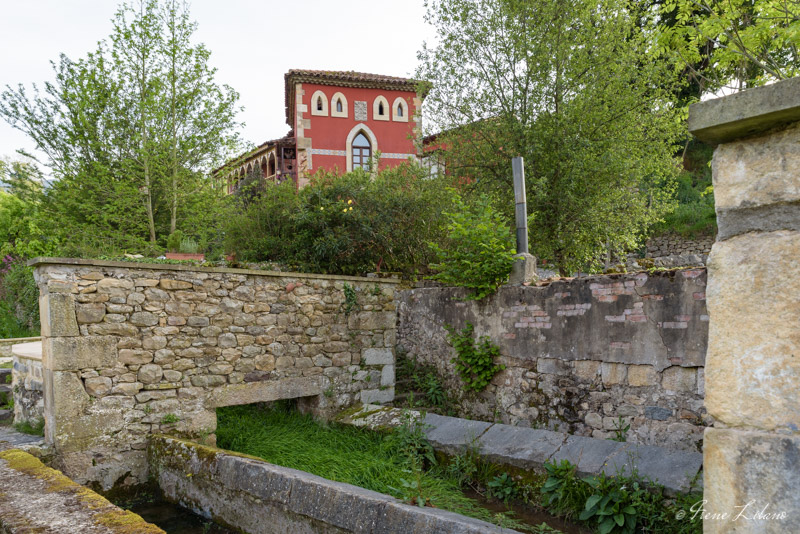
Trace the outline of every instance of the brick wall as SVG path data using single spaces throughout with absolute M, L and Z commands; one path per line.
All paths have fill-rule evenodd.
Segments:
M 466 293 L 456 288 L 427 288 L 401 291 L 398 321 L 398 348 L 422 362 L 435 365 L 460 416 L 524 426 L 540 427 L 603 438 L 616 437 L 615 428 L 628 425 L 627 441 L 698 451 L 704 427 L 711 423 L 703 408 L 704 364 L 709 319 L 705 307 L 705 269 L 690 270 L 595 277 L 555 282 L 545 287 L 502 287 L 496 294 L 480 302 L 462 300 Z M 505 370 L 499 373 L 485 391 L 477 395 L 465 395 L 451 361 L 455 353 L 446 340 L 446 324 L 462 329 L 468 321 L 474 325 L 476 336 L 488 335 L 500 349 Z

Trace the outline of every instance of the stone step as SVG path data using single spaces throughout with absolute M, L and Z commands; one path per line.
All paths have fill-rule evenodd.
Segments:
M 0 409 L 0 421 L 2 421 L 9 420 L 13 418 L 13 412 L 12 410 L 4 409 Z

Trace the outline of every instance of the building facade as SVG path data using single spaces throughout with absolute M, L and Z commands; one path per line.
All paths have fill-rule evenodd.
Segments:
M 420 155 L 418 143 L 422 100 L 415 80 L 367 73 L 305 70 L 290 70 L 285 76 L 286 120 L 291 129 L 285 137 L 267 142 L 216 170 L 215 175 L 225 181 L 229 193 L 237 192 L 247 185 L 292 180 L 300 188 L 307 185 L 313 174 L 321 170 L 342 173 L 361 168 L 371 172 L 394 166 Z

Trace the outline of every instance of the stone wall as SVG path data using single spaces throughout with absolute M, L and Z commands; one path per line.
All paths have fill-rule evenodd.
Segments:
M 169 432 L 214 442 L 217 407 L 303 397 L 303 406 L 322 415 L 357 402 L 385 402 L 393 399 L 395 326 L 394 280 L 203 268 L 178 265 L 153 265 L 81 260 L 39 259 L 31 261 L 41 293 L 40 303 L 44 356 L 46 442 L 54 447 L 59 468 L 79 482 L 94 482 L 106 490 L 117 482 L 138 483 L 146 479 L 145 447 L 148 433 Z M 345 286 L 356 300 L 346 300 Z
M 34 424 L 39 423 L 44 416 L 43 373 L 41 351 L 41 345 L 35 342 L 22 345 L 15 345 L 13 356 L 12 379 L 14 406 L 14 420 L 16 424 L 27 422 Z M 31 350 L 35 345 L 37 350 Z
M 707 340 L 708 318 L 705 305 L 705 273 L 703 269 L 607 276 L 558 281 L 543 287 L 501 287 L 496 294 L 480 302 L 462 300 L 467 293 L 455 288 L 423 288 L 401 292 L 398 322 L 398 350 L 404 350 L 406 356 L 436 367 L 460 416 L 521 426 L 531 426 L 601 438 L 616 437 L 616 429 L 630 424 L 626 437 L 629 442 L 698 451 L 704 427 L 711 423 L 703 407 L 704 385 L 704 364 Z M 475 336 L 487 336 L 499 346 L 505 370 L 497 374 L 484 393 L 465 395 L 451 361 L 455 353 L 447 341 L 447 324 L 461 330 L 468 321 L 475 326 Z
M 775 533 L 800 532 L 800 78 L 796 78 L 691 106 L 688 127 L 701 140 L 715 145 L 712 168 L 719 231 L 709 259 L 708 309 L 712 319 L 709 332 L 706 405 L 717 422 L 705 432 L 704 463 L 705 493 L 704 533 Z
M 699 236 L 693 239 L 675 234 L 669 233 L 663 235 L 651 237 L 646 244 L 646 257 L 651 258 L 656 258 L 668 256 L 695 255 L 706 256 L 710 253 L 714 240 L 714 236 Z

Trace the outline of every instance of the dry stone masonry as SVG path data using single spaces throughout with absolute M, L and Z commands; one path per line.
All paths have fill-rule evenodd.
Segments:
M 501 423 L 547 429 L 598 438 L 615 438 L 621 431 L 629 442 L 693 451 L 700 450 L 703 430 L 711 421 L 704 409 L 704 366 L 709 318 L 705 306 L 706 276 L 704 268 L 675 271 L 594 277 L 555 282 L 545 287 L 503 287 L 494 295 L 480 302 L 464 301 L 465 292 L 452 288 L 422 288 L 401 292 L 398 321 L 398 343 L 407 356 L 436 367 L 461 416 Z M 477 395 L 465 395 L 451 361 L 455 353 L 447 341 L 447 324 L 461 330 L 468 321 L 475 326 L 475 337 L 487 335 L 500 349 L 505 370 L 497 374 L 485 391 Z
M 220 269 L 81 260 L 38 259 L 32 261 L 41 296 L 46 432 L 46 442 L 54 446 L 59 468 L 80 483 L 93 482 L 106 489 L 117 483 L 141 483 L 146 477 L 145 449 L 149 433 L 169 432 L 214 442 L 216 407 L 304 397 L 304 407 L 323 415 L 357 402 L 390 402 L 394 393 L 395 304 L 393 280 Z M 355 291 L 356 302 L 345 302 L 345 283 Z
M 800 532 L 800 281 L 800 87 L 800 77 L 695 105 L 690 110 L 689 128 L 699 139 L 716 145 L 712 165 L 714 190 L 719 231 L 709 259 L 708 307 L 711 318 L 707 364 L 706 406 L 717 422 L 706 430 L 704 452 L 705 496 L 704 532 L 771 533 Z

